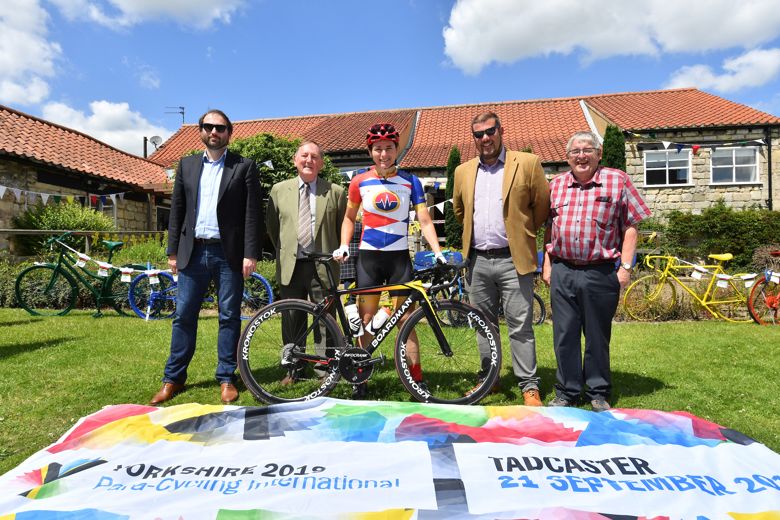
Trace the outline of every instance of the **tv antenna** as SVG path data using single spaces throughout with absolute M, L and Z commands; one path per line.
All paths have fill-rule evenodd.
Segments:
M 167 114 L 180 114 L 182 119 L 182 125 L 186 124 L 185 123 L 185 107 L 183 106 L 167 106 L 164 108 L 169 109 L 176 109 L 172 111 L 168 111 L 164 112 Z

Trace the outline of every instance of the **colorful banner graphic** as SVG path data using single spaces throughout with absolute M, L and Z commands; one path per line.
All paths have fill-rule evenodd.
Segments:
M 498 518 L 602 519 L 615 518 L 777 519 L 780 515 L 780 455 L 739 433 L 682 412 L 671 413 L 648 410 L 615 409 L 599 414 L 574 408 L 472 407 L 390 402 L 360 402 L 320 399 L 309 402 L 262 407 L 211 406 L 191 404 L 162 408 L 133 405 L 110 406 L 83 419 L 59 440 L 0 478 L 0 519 L 94 518 L 176 518 L 283 519 L 292 518 L 387 519 Z

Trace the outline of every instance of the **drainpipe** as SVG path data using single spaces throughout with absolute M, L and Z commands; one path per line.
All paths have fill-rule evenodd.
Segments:
M 772 171 L 772 150 L 771 127 L 765 127 L 764 134 L 765 132 L 765 140 L 767 143 L 767 160 L 768 166 L 767 170 L 768 182 L 767 186 L 768 188 L 768 197 L 766 200 L 766 205 L 769 210 L 773 210 L 773 194 Z

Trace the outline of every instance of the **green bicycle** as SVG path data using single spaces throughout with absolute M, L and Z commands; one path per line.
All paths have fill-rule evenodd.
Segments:
M 79 285 L 83 286 L 93 295 L 96 308 L 95 317 L 102 316 L 102 306 L 108 305 L 115 309 L 120 315 L 131 316 L 133 312 L 128 301 L 128 293 L 127 284 L 121 281 L 121 273 L 117 268 L 100 267 L 96 273 L 85 267 L 73 249 L 63 242 L 71 233 L 49 239 L 46 244 L 59 249 L 58 257 L 55 263 L 38 263 L 23 270 L 18 276 L 15 283 L 15 293 L 19 305 L 32 315 L 43 316 L 65 315 L 73 309 L 79 297 Z M 113 254 L 122 247 L 123 242 L 103 240 L 103 244 L 108 248 L 108 258 L 106 264 L 110 264 Z M 143 266 L 133 266 L 127 266 L 143 270 Z

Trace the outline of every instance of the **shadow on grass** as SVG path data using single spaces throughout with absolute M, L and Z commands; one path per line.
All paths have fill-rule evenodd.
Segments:
M 45 348 L 55 347 L 61 344 L 75 340 L 77 338 L 72 338 L 64 337 L 42 341 L 38 341 L 7 346 L 0 345 L 0 360 L 12 357 L 16 355 L 26 353 Z
M 25 320 L 21 320 L 4 322 L 0 323 L 0 327 L 7 327 L 19 325 L 25 325 L 39 322 L 44 320 L 44 318 L 36 317 L 32 317 Z
M 644 376 L 633 373 L 617 371 L 612 373 L 612 380 L 613 386 L 612 395 L 612 399 L 616 404 L 621 397 L 629 397 L 648 395 L 663 389 L 667 387 L 667 384 L 661 380 L 651 377 Z

